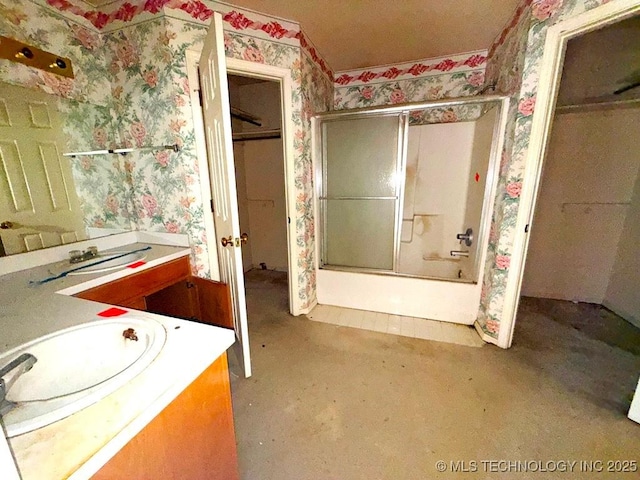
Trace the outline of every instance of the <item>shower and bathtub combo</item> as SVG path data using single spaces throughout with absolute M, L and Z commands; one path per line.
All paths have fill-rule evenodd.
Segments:
M 324 113 L 314 117 L 314 164 L 316 183 L 317 253 L 319 266 L 317 273 L 318 302 L 322 304 L 473 325 L 477 315 L 500 157 L 504 139 L 508 102 L 506 97 L 486 96 Z

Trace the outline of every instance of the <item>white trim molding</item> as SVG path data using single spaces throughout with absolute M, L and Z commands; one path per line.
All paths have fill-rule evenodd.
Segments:
M 292 99 L 292 81 L 291 70 L 273 66 L 231 58 L 227 58 L 227 69 L 229 73 L 265 79 L 279 82 L 281 87 L 282 137 L 283 145 L 286 212 L 288 220 L 287 228 L 288 266 L 289 306 L 291 315 L 297 316 L 308 312 L 302 309 L 302 305 L 297 293 L 299 270 L 297 259 L 299 255 L 296 239 L 296 194 L 295 179 L 294 134 Z
M 544 159 L 554 113 L 567 42 L 573 38 L 640 13 L 640 0 L 613 0 L 610 2 L 552 26 L 548 30 L 545 42 L 536 97 L 536 106 L 532 119 L 532 126 L 523 180 L 509 275 L 507 282 L 497 345 L 503 348 L 509 348 L 512 342 L 529 239 L 541 177 Z M 530 228 L 525 232 L 528 224 Z
M 226 58 L 227 73 L 280 82 L 281 97 L 283 154 L 284 159 L 286 211 L 289 220 L 287 227 L 288 263 L 289 307 L 291 315 L 296 316 L 307 313 L 312 307 L 303 310 L 297 292 L 299 269 L 296 260 L 299 254 L 296 242 L 296 205 L 294 151 L 294 133 L 292 99 L 292 79 L 290 69 L 283 68 L 231 58 Z M 186 50 L 191 92 L 193 111 L 196 140 L 201 176 L 201 188 L 206 212 L 211 198 L 211 191 L 207 160 L 202 113 L 199 107 L 197 66 L 200 56 L 200 51 Z M 209 257 L 212 278 L 219 279 L 219 272 L 216 235 L 212 215 L 206 215 L 205 228 L 208 240 Z

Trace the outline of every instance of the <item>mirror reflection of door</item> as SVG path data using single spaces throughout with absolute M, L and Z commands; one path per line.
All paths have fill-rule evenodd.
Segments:
M 74 188 L 70 164 L 61 154 L 64 147 L 64 137 L 60 117 L 51 96 L 39 91 L 29 91 L 29 97 L 25 97 L 23 88 L 3 84 L 0 101 L 0 222 L 8 222 L 0 232 L 6 255 L 25 252 L 72 242 L 86 238 L 83 216 L 79 200 Z

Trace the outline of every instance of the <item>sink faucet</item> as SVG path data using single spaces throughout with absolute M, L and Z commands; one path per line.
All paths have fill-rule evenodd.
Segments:
M 4 415 L 9 411 L 16 406 L 16 404 L 6 399 L 7 392 L 20 376 L 32 369 L 33 365 L 37 362 L 37 358 L 33 355 L 29 353 L 24 353 L 7 364 L 0 368 L 0 415 Z M 10 374 L 11 374 L 8 380 L 4 378 Z
M 73 250 L 69 252 L 70 263 L 78 263 L 98 256 L 98 249 L 94 246 L 89 246 L 86 250 L 82 251 L 78 250 Z

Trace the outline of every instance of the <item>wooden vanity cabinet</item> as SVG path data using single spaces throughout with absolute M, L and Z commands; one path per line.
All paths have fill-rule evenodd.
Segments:
M 188 257 L 182 257 L 111 282 L 86 290 L 75 295 L 80 298 L 186 319 L 229 328 L 233 328 L 231 300 L 229 288 L 226 284 L 197 277 L 192 275 Z
M 237 457 L 227 359 L 225 352 L 94 475 L 91 480 L 147 479 L 180 480 L 238 480 Z M 183 257 L 78 293 L 76 297 L 226 327 L 233 328 L 230 291 L 228 285 L 192 276 L 188 257 Z
M 92 480 L 152 479 L 165 480 L 238 480 L 237 457 L 226 354 L 223 354 L 170 404 L 93 476 Z

